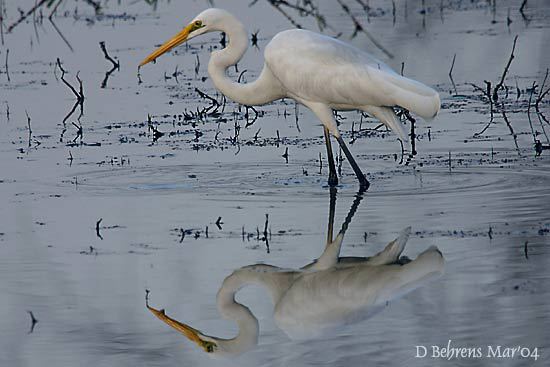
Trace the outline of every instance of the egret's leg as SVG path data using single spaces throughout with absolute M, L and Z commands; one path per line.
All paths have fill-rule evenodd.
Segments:
M 361 188 L 368 189 L 370 184 L 356 162 L 344 141 L 342 137 L 339 134 L 336 138 L 345 155 L 356 175 L 359 181 Z
M 328 129 L 337 140 L 345 154 L 359 180 L 362 189 L 366 189 L 369 187 L 369 183 L 357 164 L 339 133 L 336 121 L 335 121 L 332 108 L 325 104 L 299 100 L 299 102 L 305 105 L 313 111 L 323 124 L 326 129 Z
M 336 171 L 333 153 L 332 147 L 330 139 L 330 133 L 327 127 L 324 127 L 324 135 L 326 144 L 327 152 L 327 156 L 329 168 L 329 174 L 328 183 L 330 187 L 334 187 L 334 186 L 338 185 L 338 179 Z

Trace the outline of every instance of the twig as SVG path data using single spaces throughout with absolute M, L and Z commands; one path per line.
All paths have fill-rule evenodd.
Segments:
M 550 86 L 545 92 L 544 90 L 545 84 L 548 76 L 549 70 L 547 67 L 546 71 L 545 76 L 542 83 L 540 87 L 540 92 L 535 102 L 535 107 L 536 111 L 540 113 L 539 108 L 539 104 L 550 91 Z
M 84 2 L 85 2 L 94 8 L 96 15 L 101 13 L 101 6 L 99 1 L 89 0 L 84 0 Z
M 265 222 L 263 235 L 264 235 L 266 245 L 267 253 L 270 253 L 270 250 L 268 236 L 268 227 L 269 217 L 267 213 L 265 215 Z
M 4 43 L 4 26 L 3 24 L 4 6 L 3 4 L 4 0 L 0 0 L 0 40 L 3 47 Z
M 11 82 L 11 80 L 9 72 L 8 61 L 9 53 L 9 49 L 6 49 L 5 66 L 5 70 L 8 82 Z
M 33 333 L 35 327 L 38 322 L 38 321 L 35 317 L 32 311 L 27 311 L 31 318 L 31 325 L 30 329 L 28 333 L 29 334 Z
M 493 101 L 491 97 L 491 82 L 487 81 L 484 81 L 486 85 L 486 91 L 484 91 L 485 96 L 487 97 L 490 105 L 490 120 L 486 125 L 480 132 L 474 133 L 474 137 L 477 137 L 483 134 L 489 127 L 493 122 L 494 118 L 493 103 Z
M 513 46 L 512 51 L 509 58 L 504 70 L 500 81 L 495 87 L 493 91 L 493 98 L 494 102 L 498 102 L 498 92 L 502 87 L 507 73 L 511 64 L 511 63 L 515 56 L 514 55 L 516 44 L 518 37 L 518 35 L 516 35 L 513 42 Z
M 525 20 L 529 20 L 528 19 L 524 12 L 524 9 L 527 3 L 527 0 L 523 0 L 523 1 L 519 9 L 519 11 L 522 16 Z
M 451 67 L 448 74 L 453 86 L 455 95 L 457 94 L 457 91 L 455 83 L 453 79 L 452 74 L 455 62 L 456 56 L 456 52 L 453 57 Z
M 28 147 L 32 146 L 31 145 L 32 133 L 31 123 L 31 119 L 27 111 L 28 110 L 25 110 L 26 118 L 27 118 L 28 136 Z
M 57 64 L 62 73 L 61 75 L 61 79 L 66 86 L 70 89 L 75 96 L 77 100 L 77 101 L 81 101 L 82 98 L 83 100 L 83 96 L 77 92 L 75 88 L 69 83 L 67 81 L 64 77 L 66 73 L 65 69 L 62 66 L 61 62 L 59 58 L 57 58 Z
M 113 66 L 112 67 L 109 71 L 107 71 L 101 85 L 101 88 L 106 88 L 108 81 L 109 78 L 114 71 L 119 70 L 120 70 L 120 65 L 119 61 L 115 61 L 108 53 L 106 49 L 105 43 L 106 42 L 102 41 L 99 43 L 102 51 L 106 59 L 111 62 Z M 177 79 L 177 68 L 176 70 L 176 81 Z
M 119 61 L 115 61 L 108 53 L 106 49 L 105 42 L 106 41 L 102 41 L 98 44 L 100 44 L 100 47 L 103 52 L 106 59 L 112 63 L 113 67 L 113 68 L 120 69 L 120 65 Z
M 533 94 L 536 87 L 536 83 L 535 80 L 532 84 L 531 92 L 529 97 L 528 104 L 528 108 L 527 113 L 528 119 L 534 142 L 536 143 L 536 134 L 533 127 L 530 114 L 531 104 Z
M 101 234 L 100 233 L 100 225 L 102 221 L 102 218 L 100 218 L 96 223 L 96 228 L 95 226 L 96 232 L 96 236 L 100 238 L 102 241 L 103 239 L 103 238 Z

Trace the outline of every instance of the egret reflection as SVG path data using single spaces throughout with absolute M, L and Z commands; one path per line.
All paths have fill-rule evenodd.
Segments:
M 336 189 L 331 189 L 331 193 L 328 232 L 325 249 L 319 258 L 299 269 L 290 269 L 264 264 L 255 264 L 241 267 L 225 278 L 217 294 L 217 307 L 222 316 L 237 323 L 239 331 L 235 338 L 224 339 L 209 335 L 167 316 L 163 310 L 158 310 L 147 304 L 147 308 L 162 321 L 183 334 L 209 354 L 219 356 L 237 355 L 252 349 L 258 344 L 259 332 L 259 322 L 249 308 L 235 300 L 236 293 L 246 285 L 255 284 L 264 287 L 270 295 L 274 306 L 273 315 L 276 325 L 292 339 L 302 339 L 315 338 L 335 330 L 371 317 L 388 305 L 388 302 L 399 298 L 442 274 L 444 266 L 444 259 L 440 251 L 434 246 L 428 248 L 413 260 L 401 256 L 411 232 L 411 227 L 403 229 L 395 240 L 391 241 L 383 250 L 371 257 L 340 257 L 340 252 L 345 233 L 363 197 L 364 189 L 358 193 L 337 236 L 333 239 L 333 227 L 336 199 Z

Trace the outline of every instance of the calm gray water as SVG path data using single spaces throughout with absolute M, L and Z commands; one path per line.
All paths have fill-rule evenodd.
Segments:
M 544 365 L 549 361 L 550 151 L 535 155 L 533 133 L 545 146 L 550 125 L 527 107 L 533 81 L 540 85 L 549 64 L 550 7 L 547 1 L 529 1 L 522 19 L 518 1 L 498 1 L 495 8 L 483 1 L 442 1 L 425 1 L 396 1 L 395 22 L 390 1 L 372 1 L 369 19 L 357 1 L 347 1 L 353 14 L 395 57 L 390 60 L 361 33 L 352 40 L 353 23 L 337 2 L 319 1 L 331 35 L 342 32 L 341 38 L 382 58 L 399 72 L 404 61 L 404 74 L 439 89 L 443 107 L 436 120 L 416 124 L 418 154 L 409 163 L 393 133 L 358 133 L 360 114 L 344 113 L 341 129 L 372 184 L 354 214 L 342 245 L 341 256 L 372 256 L 407 227 L 413 232 L 403 254 L 413 259 L 430 246 L 437 246 L 445 258 L 444 275 L 389 303 L 379 314 L 312 339 L 293 341 L 275 323 L 269 294 L 259 286 L 245 287 L 236 299 L 249 307 L 260 323 L 259 346 L 236 358 L 215 360 L 154 317 L 145 307 L 145 290 L 149 289 L 151 306 L 166 309 L 167 314 L 208 334 L 229 338 L 237 334 L 236 324 L 219 316 L 215 296 L 225 277 L 243 266 L 259 263 L 297 269 L 321 255 L 325 243 L 330 204 L 322 129 L 312 113 L 288 100 L 257 108 L 261 117 L 246 129 L 245 109 L 229 101 L 222 116 L 186 121 L 182 115 L 210 105 L 194 88 L 220 99 L 205 72 L 210 49 L 219 46 L 219 35 L 208 35 L 142 69 L 140 84 L 135 66 L 152 50 L 209 5 L 207 1 L 159 1 L 155 8 L 144 1 L 106 2 L 101 17 L 86 3 L 66 0 L 54 20 L 75 52 L 71 51 L 46 18 L 34 27 L 31 18 L 6 35 L 0 51 L 0 366 L 195 366 L 410 365 L 509 366 Z M 250 81 L 261 71 L 263 49 L 274 34 L 292 25 L 265 0 L 248 7 L 249 1 L 213 2 L 239 16 L 251 33 L 258 30 L 259 49 L 251 48 L 232 74 Z M 447 345 L 448 340 L 459 347 L 520 346 L 539 349 L 539 360 L 528 359 L 415 359 L 416 345 Z M 510 88 L 504 111 L 517 138 L 517 147 L 500 110 L 483 136 L 474 137 L 489 121 L 489 106 L 469 83 L 499 82 L 516 34 L 519 38 L 506 83 Z M 335 228 L 339 229 L 353 203 L 357 188 L 351 168 L 343 161 L 341 183 L 337 194 Z M 78 110 L 63 123 L 75 101 L 61 79 L 55 58 L 61 58 L 68 82 L 76 85 L 76 71 L 82 79 L 85 97 L 83 116 Z M 16 8 L 29 9 L 35 1 L 4 2 L 8 26 L 20 16 Z M 100 88 L 110 66 L 98 46 L 101 40 L 121 65 Z M 305 28 L 318 30 L 315 20 L 285 8 Z M 266 213 L 269 217 L 269 253 L 262 237 Z M 147 118 L 165 135 L 153 141 Z M 453 75 L 458 90 L 455 94 L 448 73 L 456 53 Z M 240 125 L 239 144 L 233 144 L 234 120 Z M 550 116 L 548 97 L 540 103 L 540 112 Z M 361 128 L 374 128 L 378 123 L 365 118 Z M 39 321 L 31 332 L 30 310 Z M 8 47 L 9 82 L 4 65 Z M 289 162 L 280 157 L 288 147 Z M 26 112 L 32 122 L 30 139 Z M 324 162 L 319 173 L 319 152 Z

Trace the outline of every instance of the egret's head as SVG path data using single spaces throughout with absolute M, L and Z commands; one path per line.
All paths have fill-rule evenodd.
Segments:
M 161 320 L 176 330 L 180 332 L 193 342 L 203 349 L 205 352 L 213 355 L 217 352 L 219 347 L 216 339 L 209 336 L 203 334 L 199 331 L 186 324 L 180 322 L 167 316 L 163 309 L 159 310 L 152 308 L 154 307 L 146 306 L 150 311 Z
M 198 15 L 178 33 L 152 53 L 140 63 L 140 67 L 156 59 L 163 54 L 193 38 L 208 32 L 219 30 L 225 20 L 233 18 L 231 14 L 224 10 L 215 8 L 211 8 L 202 12 Z

